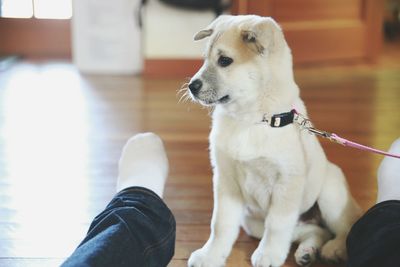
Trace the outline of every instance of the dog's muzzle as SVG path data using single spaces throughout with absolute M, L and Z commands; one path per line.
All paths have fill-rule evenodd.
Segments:
M 223 95 L 222 97 L 218 97 L 216 90 L 212 90 L 212 89 L 205 90 L 203 82 L 199 79 L 194 79 L 188 86 L 188 87 L 190 91 L 193 98 L 198 101 L 202 104 L 207 105 L 224 104 L 229 102 L 230 100 L 230 96 L 228 95 Z

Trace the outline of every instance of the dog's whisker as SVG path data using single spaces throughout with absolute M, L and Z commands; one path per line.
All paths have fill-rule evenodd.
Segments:
M 181 90 L 183 88 L 187 88 L 189 84 L 188 82 L 183 84 L 182 83 Z
M 177 90 L 177 94 L 187 91 L 189 89 L 186 87 L 184 88 L 180 88 L 182 89 Z
M 182 103 L 186 102 L 190 100 L 192 100 L 192 98 L 187 91 L 183 93 L 178 102 L 178 103 Z
M 182 84 L 182 86 L 178 89 L 177 90 L 178 92 L 184 90 L 188 88 L 188 83 L 184 83 L 186 84 Z
M 185 98 L 187 98 L 187 94 L 185 93 L 183 94 L 181 94 L 183 95 L 179 98 L 178 103 L 185 102 Z
M 195 103 L 196 101 L 189 95 L 191 94 L 187 94 L 186 101 L 191 101 L 189 102 Z
M 177 88 L 177 91 L 181 91 L 180 90 L 188 88 L 189 83 L 187 81 L 185 84 L 184 82 L 178 90 Z

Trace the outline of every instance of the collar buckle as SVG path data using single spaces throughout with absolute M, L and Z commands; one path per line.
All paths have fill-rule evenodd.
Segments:
M 308 129 L 313 128 L 313 125 L 311 121 L 303 115 L 299 113 L 296 112 L 294 115 L 294 122 L 295 122 L 303 129 L 305 129 L 310 130 Z

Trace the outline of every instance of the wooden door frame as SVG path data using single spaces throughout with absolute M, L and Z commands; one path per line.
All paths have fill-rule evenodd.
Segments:
M 366 61 L 373 62 L 377 60 L 382 44 L 382 38 L 383 0 L 362 0 L 361 12 L 363 15 L 360 20 L 348 21 L 326 21 L 324 25 L 313 25 L 312 22 L 308 26 L 300 30 L 296 22 L 280 22 L 285 32 L 288 43 L 297 43 L 293 46 L 294 60 L 295 64 L 306 64 L 320 62 L 355 62 Z M 144 75 L 153 76 L 190 75 L 195 73 L 201 64 L 202 59 L 145 59 Z M 233 0 L 233 5 L 231 11 L 232 14 L 257 14 L 263 16 L 272 16 L 277 12 L 274 12 L 274 0 Z M 325 42 L 326 46 L 310 45 L 310 40 L 313 40 L 314 36 L 320 36 L 321 40 Z M 346 46 L 345 41 L 351 43 L 351 46 Z M 348 40 L 344 40 L 342 36 L 347 36 Z

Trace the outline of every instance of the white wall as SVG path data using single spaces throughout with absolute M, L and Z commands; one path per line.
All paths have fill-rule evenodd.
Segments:
M 137 21 L 137 17 L 133 17 L 134 11 L 138 11 L 140 0 L 119 0 L 114 2 L 107 0 L 73 0 L 74 15 L 72 19 L 72 42 L 73 61 L 81 71 L 93 73 L 103 73 L 126 74 L 137 73 L 141 72 L 143 64 L 143 59 L 141 43 L 141 32 Z
M 199 31 L 207 27 L 215 18 L 215 14 L 212 10 L 208 11 L 195 11 L 177 8 L 163 3 L 159 0 L 149 0 L 142 12 L 143 30 L 139 30 L 138 19 L 138 10 L 141 0 L 118 0 L 118 5 L 108 0 L 74 0 L 74 16 L 72 20 L 73 60 L 80 70 L 95 73 L 137 73 L 141 71 L 144 59 L 190 59 L 201 58 L 203 53 L 205 40 L 195 42 L 192 37 Z
M 204 46 L 204 41 L 193 42 L 193 37 L 197 32 L 205 28 L 211 21 L 215 19 L 215 13 L 212 11 L 195 11 L 183 9 L 179 9 L 163 3 L 158 0 L 149 0 L 145 8 L 143 15 L 144 28 L 143 37 L 144 57 L 148 59 L 166 59 L 170 58 L 179 59 L 201 58 Z

